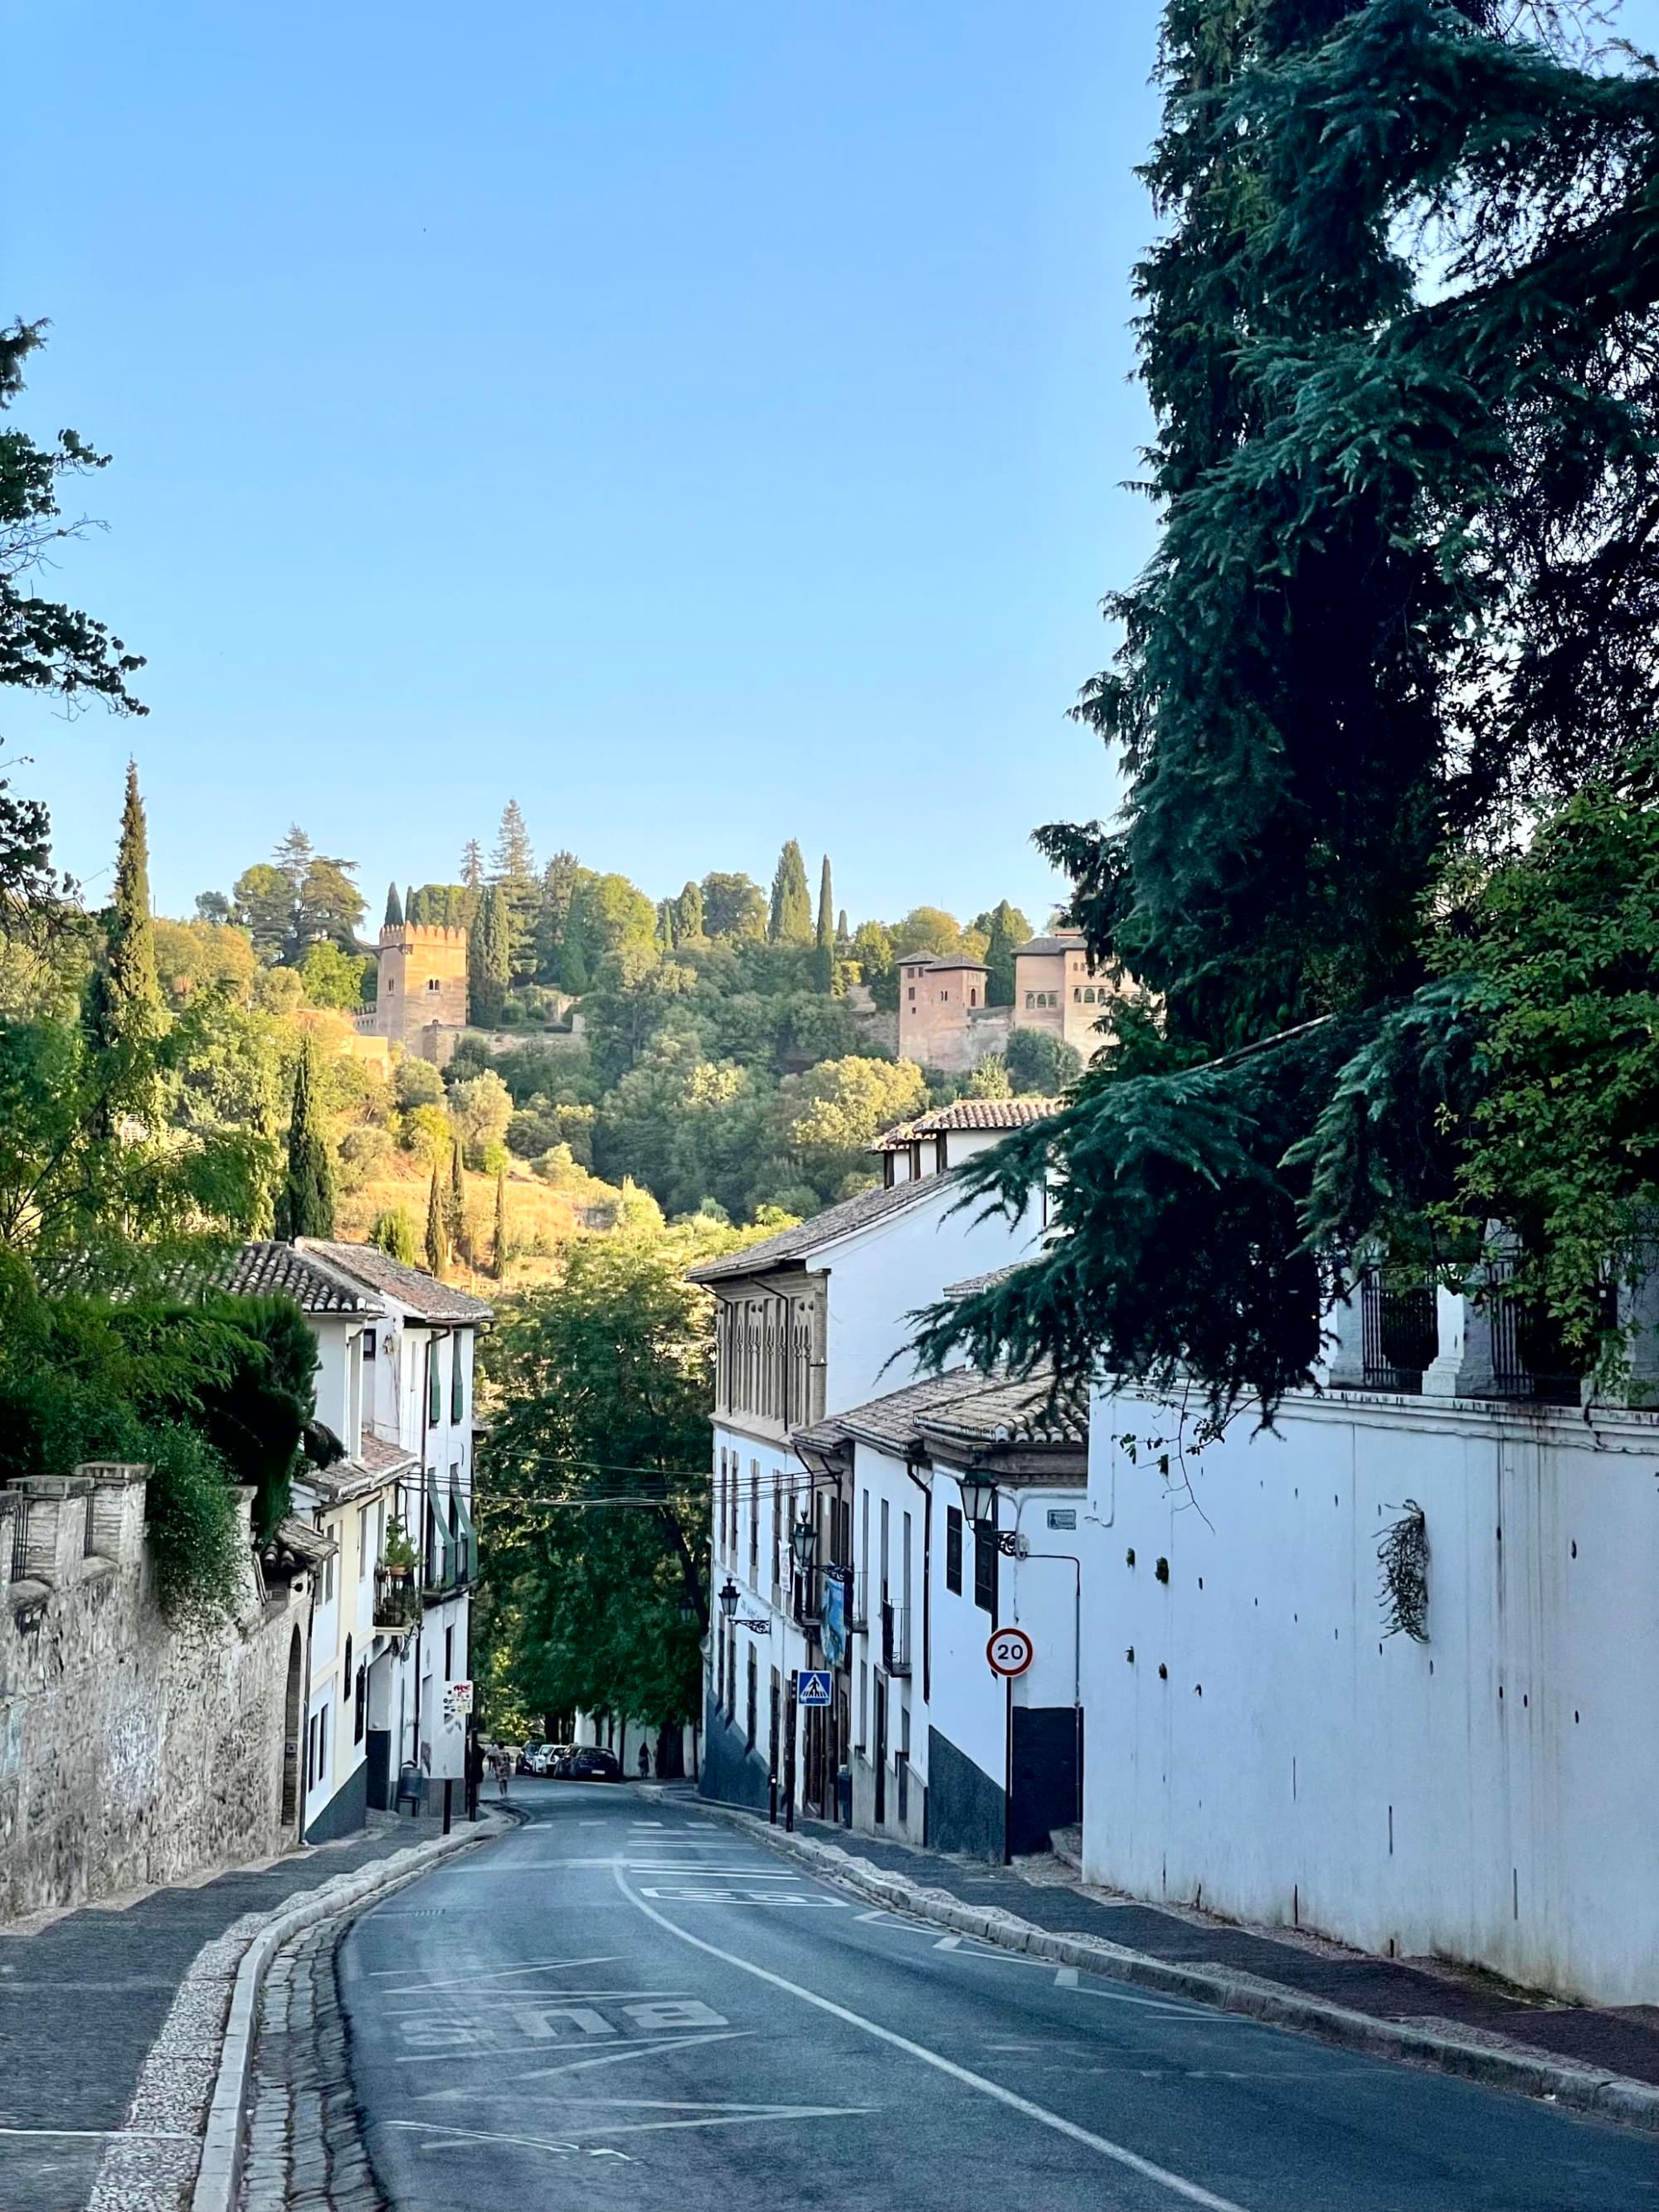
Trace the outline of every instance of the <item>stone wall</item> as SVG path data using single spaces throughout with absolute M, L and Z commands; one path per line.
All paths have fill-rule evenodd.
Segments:
M 66 1479 L 30 1480 L 0 1492 L 0 1919 L 176 1878 L 204 1866 L 270 1855 L 295 1837 L 283 1820 L 289 1694 L 302 1698 L 309 1604 L 301 1581 L 267 1598 L 250 1548 L 238 1620 L 204 1637 L 175 1632 L 161 1614 L 144 1540 L 144 1470 L 101 1466 Z M 245 1536 L 253 1493 L 242 1492 L 238 1504 Z

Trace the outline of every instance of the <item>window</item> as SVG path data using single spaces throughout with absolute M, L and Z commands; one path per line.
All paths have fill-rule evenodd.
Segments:
M 360 1509 L 358 1517 L 358 1540 L 360 1581 L 368 1579 L 375 1559 L 373 1534 L 373 1505 L 365 1505 Z
M 963 1586 L 963 1516 L 959 1508 L 952 1506 L 946 1510 L 945 1548 L 945 1578 L 947 1589 L 960 1595 Z
M 453 1662 L 453 1644 L 454 1630 L 453 1625 L 446 1626 L 444 1653 L 444 1678 L 447 1682 L 454 1680 Z
M 1035 1008 L 1037 1003 L 1037 995 L 1035 992 L 1029 990 L 1025 993 L 1025 1006 L 1028 1011 Z
M 749 1507 L 749 1575 L 751 1584 L 757 1586 L 759 1558 L 759 1522 L 760 1474 L 758 1460 L 751 1460 L 750 1468 Z
M 723 1629 L 715 1640 L 715 1703 L 718 1708 L 725 1704 L 725 1692 L 726 1641 Z
M 328 1738 L 328 1710 L 325 1705 L 317 1716 L 317 1779 L 321 1780 L 326 1773 Z
M 995 1619 L 997 1608 L 997 1552 L 994 1527 L 990 1523 L 981 1522 L 975 1524 L 974 1598 L 975 1605 Z
M 777 1592 L 781 1579 L 781 1476 L 775 1469 L 773 1474 L 771 1487 L 771 1582 L 774 1592 Z
M 441 989 L 441 980 L 434 976 L 428 979 L 426 987 L 428 992 L 436 992 Z
M 353 1683 L 353 1668 L 354 1644 L 352 1637 L 349 1635 L 346 1639 L 341 1679 L 344 1693 L 350 1694 Z
M 746 1702 L 746 1746 L 750 1751 L 755 1747 L 757 1733 L 757 1668 L 756 1646 L 751 1641 L 747 1648 Z
M 438 1355 L 438 1339 L 429 1339 L 427 1346 L 428 1425 L 436 1426 L 442 1419 L 442 1391 Z
M 976 1006 L 978 1003 L 978 992 L 976 987 L 970 987 L 969 993 L 969 1003 L 970 1006 Z
M 354 1743 L 362 1743 L 365 1734 L 368 1686 L 368 1669 L 366 1662 L 360 1662 L 356 1671 L 354 1690 Z
M 868 1711 L 869 1666 L 867 1661 L 860 1661 L 860 1673 L 858 1720 L 858 1748 L 863 1752 L 868 1742 L 867 1727 Z
M 335 1556 L 331 1554 L 324 1562 L 324 1604 L 331 1603 L 335 1595 Z
M 453 1423 L 458 1424 L 462 1420 L 465 1409 L 465 1376 L 461 1336 L 459 1330 L 453 1338 L 453 1356 L 450 1418 Z
M 916 998 L 915 986 L 912 985 L 908 988 L 907 997 L 909 1003 L 914 1004 Z
M 365 1360 L 372 1360 L 375 1358 L 377 1347 L 376 1331 L 371 1328 L 364 1331 L 362 1336 L 362 1355 Z
M 948 989 L 942 988 L 939 994 L 940 1002 L 948 1002 L 950 994 Z

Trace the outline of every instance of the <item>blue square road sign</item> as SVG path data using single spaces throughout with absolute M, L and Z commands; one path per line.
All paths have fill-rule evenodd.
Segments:
M 796 1673 L 796 1696 L 798 1705 L 802 1707 L 829 1707 L 832 1701 L 832 1677 L 830 1670 L 798 1669 Z

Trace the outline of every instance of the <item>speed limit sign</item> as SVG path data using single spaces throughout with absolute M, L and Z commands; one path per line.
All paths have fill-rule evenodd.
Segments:
M 1012 1678 L 1024 1674 L 1032 1664 L 1034 1655 L 1033 1641 L 1025 1631 L 1017 1626 L 995 1629 L 987 1643 L 987 1656 L 993 1671 L 1001 1676 Z

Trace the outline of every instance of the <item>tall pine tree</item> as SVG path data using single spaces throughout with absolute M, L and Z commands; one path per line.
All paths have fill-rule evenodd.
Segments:
M 810 944 L 813 938 L 812 909 L 802 853 L 797 841 L 791 839 L 783 846 L 773 878 L 767 935 L 774 944 Z
M 516 799 L 509 799 L 503 811 L 490 860 L 489 883 L 505 895 L 507 925 L 504 939 L 507 969 L 504 981 L 526 979 L 536 971 L 536 932 L 541 902 L 541 887 L 536 871 L 533 853 L 523 813 Z
M 1422 934 L 1437 890 L 1466 859 L 1481 869 L 1541 799 L 1621 766 L 1659 713 L 1659 307 L 1650 207 L 1659 162 L 1659 88 L 1650 70 L 1610 50 L 1591 60 L 1548 11 L 1427 0 L 1168 0 L 1160 47 L 1165 126 L 1146 170 L 1162 235 L 1137 272 L 1142 375 L 1157 422 L 1148 473 L 1161 533 L 1146 571 L 1106 609 L 1122 638 L 1115 664 L 1085 688 L 1080 712 L 1117 750 L 1131 782 L 1119 828 L 1051 826 L 1038 842 L 1074 881 L 1071 909 L 1098 962 L 1119 963 L 1157 995 L 1158 1022 L 1131 1023 L 1109 1064 L 1051 1123 L 970 1163 L 968 1181 L 1011 1203 L 1043 1182 L 1058 1193 L 1057 1236 L 1038 1263 L 931 1320 L 927 1355 L 1053 1359 L 1061 1374 L 1200 1378 L 1214 1413 L 1310 1382 L 1341 1246 L 1420 1212 L 1449 1190 L 1447 1085 L 1472 1054 L 1471 995 L 1430 981 Z M 1339 1129 L 1353 1136 L 1346 1168 L 1328 1151 Z
M 284 1173 L 276 1204 L 276 1234 L 288 1242 L 301 1237 L 332 1238 L 335 1227 L 335 1185 L 320 1096 L 320 1067 L 315 1038 L 306 1034 L 295 1068 Z
M 395 880 L 389 884 L 384 918 L 384 927 L 402 927 L 406 918 Z

